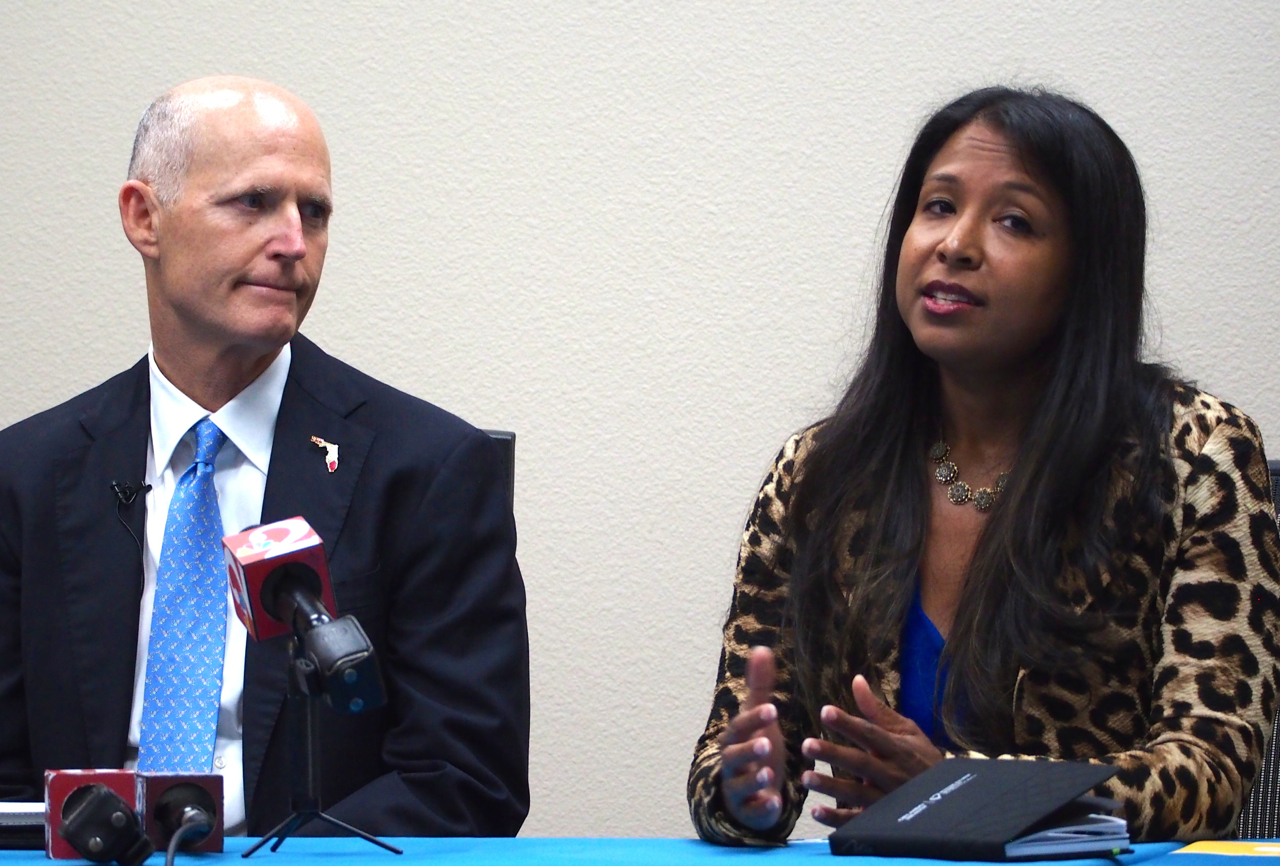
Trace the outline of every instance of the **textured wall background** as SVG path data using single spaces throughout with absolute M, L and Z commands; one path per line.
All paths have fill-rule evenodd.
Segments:
M 53 405 L 132 363 L 148 345 L 140 264 L 119 229 L 115 202 L 137 117 L 152 97 L 177 82 L 217 71 L 262 76 L 293 89 L 317 110 L 332 146 L 337 207 L 324 285 L 305 330 L 333 354 L 481 425 L 519 431 L 516 502 L 533 649 L 532 809 L 525 835 L 689 835 L 683 787 L 692 747 L 706 717 L 740 528 L 765 467 L 785 437 L 829 408 L 862 347 L 879 223 L 913 132 L 930 109 L 974 85 L 1040 82 L 1084 98 L 1119 130 L 1144 170 L 1151 212 L 1151 351 L 1254 415 L 1280 456 L 1280 388 L 1275 385 L 1276 206 L 1280 167 L 1280 6 L 1254 2 L 894 2 L 459 2 L 274 0 L 258 2 L 7 2 L 0 35 L 0 301 L 0 425 Z

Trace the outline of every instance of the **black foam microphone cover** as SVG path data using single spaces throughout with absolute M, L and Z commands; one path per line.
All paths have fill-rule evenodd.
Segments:
M 183 825 L 185 819 L 198 818 L 203 826 L 199 829 L 188 831 L 179 850 L 189 850 L 195 847 L 212 832 L 217 820 L 217 805 L 209 791 L 194 783 L 184 783 L 168 788 L 157 799 L 154 811 L 155 820 L 166 844 Z
M 154 847 L 144 833 L 137 814 L 120 796 L 103 784 L 95 783 L 80 787 L 67 796 L 62 808 L 62 823 L 57 833 L 88 861 L 99 863 L 117 862 L 123 866 L 139 866 L 155 851 Z

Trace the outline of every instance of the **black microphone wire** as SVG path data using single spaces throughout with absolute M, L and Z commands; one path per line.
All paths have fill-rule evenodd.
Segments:
M 167 848 L 165 866 L 174 866 L 176 855 L 185 837 L 201 831 L 208 833 L 212 828 L 210 818 L 203 809 L 189 808 L 185 810 L 181 825 L 174 833 Z
M 123 506 L 132 504 L 136 497 L 140 494 L 144 495 L 152 489 L 152 485 L 143 483 L 140 489 L 135 490 L 130 484 L 122 484 L 114 479 L 110 485 L 117 498 L 116 513 L 117 519 L 126 529 L 137 545 L 140 555 L 144 553 L 142 542 L 125 520 L 121 512 Z

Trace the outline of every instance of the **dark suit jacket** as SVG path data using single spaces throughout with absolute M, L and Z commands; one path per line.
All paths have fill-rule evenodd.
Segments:
M 528 811 L 528 650 L 523 584 L 515 559 L 515 527 L 496 448 L 486 435 L 440 409 L 360 374 L 298 335 L 276 427 L 261 522 L 303 515 L 324 540 L 340 614 L 355 613 L 375 645 L 388 688 L 388 706 L 351 717 L 322 709 L 322 805 L 332 816 L 381 835 L 515 834 Z M 138 486 L 144 477 L 149 431 L 149 374 L 146 359 L 91 391 L 0 432 L 0 799 L 40 799 L 45 768 L 121 767 L 126 753 L 142 581 L 143 497 L 121 506 L 111 488 L 113 479 Z M 286 685 L 287 637 L 247 647 L 243 698 L 244 772 L 249 834 L 262 835 L 289 813 L 289 751 L 282 709 Z M 330 475 L 313 435 L 339 444 L 339 468 Z

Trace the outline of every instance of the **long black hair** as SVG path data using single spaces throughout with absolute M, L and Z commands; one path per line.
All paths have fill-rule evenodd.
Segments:
M 990 513 L 975 550 L 944 657 L 949 668 L 942 718 L 954 742 L 985 751 L 1012 746 L 1012 691 L 1019 666 L 1056 670 L 1077 663 L 1083 648 L 1101 645 L 1106 615 L 1078 611 L 1059 589 L 1059 577 L 1067 565 L 1095 578 L 1114 565 L 1119 534 L 1103 520 L 1118 467 L 1130 481 L 1133 521 L 1158 521 L 1167 461 L 1163 453 L 1171 418 L 1171 379 L 1166 369 L 1142 362 L 1146 219 L 1143 192 L 1132 155 L 1110 126 L 1086 106 L 1049 91 L 992 87 L 968 93 L 940 109 L 922 126 L 903 168 L 888 226 L 874 331 L 862 362 L 834 413 L 815 428 L 793 490 L 792 527 L 798 540 L 787 613 L 800 695 L 813 714 L 827 701 L 849 706 L 849 680 L 854 673 L 872 674 L 897 643 L 916 585 L 915 573 L 927 531 L 930 483 L 926 451 L 941 429 L 937 364 L 918 350 L 899 313 L 895 292 L 899 255 L 930 163 L 952 135 L 975 120 L 1002 132 L 1036 176 L 1053 187 L 1066 203 L 1072 254 L 1067 300 L 1047 352 L 1045 386 L 1020 444 L 1009 484 Z

